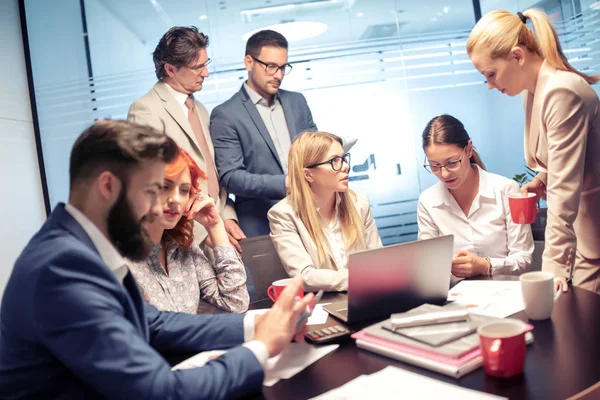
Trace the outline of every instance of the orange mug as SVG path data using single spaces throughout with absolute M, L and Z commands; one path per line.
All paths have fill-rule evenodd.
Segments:
M 537 211 L 537 195 L 534 193 L 528 193 L 525 196 L 519 193 L 509 195 L 508 199 L 511 216 L 514 223 L 519 224 L 531 224 L 535 222 Z
M 271 286 L 267 290 L 267 294 L 270 299 L 275 303 L 287 285 L 289 285 L 292 281 L 291 277 L 287 279 L 283 279 L 273 282 Z M 304 295 L 303 287 L 301 286 L 298 292 L 297 297 L 303 297 Z
M 525 334 L 527 330 L 527 325 L 520 320 L 508 318 L 507 319 L 491 322 L 481 325 L 478 330 L 485 371 L 488 375 L 504 378 L 512 377 L 523 372 L 525 362 L 526 348 Z

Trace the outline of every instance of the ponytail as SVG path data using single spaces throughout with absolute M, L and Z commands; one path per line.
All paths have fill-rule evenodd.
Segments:
M 533 33 L 538 46 L 538 53 L 553 67 L 559 70 L 572 72 L 580 76 L 590 84 L 596 83 L 600 78 L 598 75 L 594 76 L 588 75 L 577 70 L 570 64 L 562 50 L 557 33 L 548 16 L 542 11 L 538 9 L 530 9 L 522 13 L 527 19 L 531 20 L 533 27 Z
M 486 170 L 485 166 L 479 155 L 475 149 L 473 147 L 472 154 L 472 155 L 469 160 L 471 164 L 475 164 L 476 165 L 483 170 Z
M 559 70 L 572 72 L 580 76 L 590 84 L 598 82 L 600 76 L 591 76 L 576 70 L 568 61 L 562 50 L 556 31 L 549 18 L 543 11 L 536 9 L 529 9 L 521 14 L 523 19 L 519 16 L 503 10 L 492 11 L 483 16 L 477 23 L 469 35 L 466 47 L 469 57 L 476 48 L 488 50 L 492 58 L 506 58 L 514 46 L 523 46 L 529 51 L 534 52 L 544 59 L 553 67 Z M 526 19 L 531 19 L 533 30 L 526 25 Z

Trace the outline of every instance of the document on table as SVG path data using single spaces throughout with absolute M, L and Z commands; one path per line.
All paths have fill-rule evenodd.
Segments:
M 331 303 L 323 303 L 321 304 L 317 304 L 313 310 L 312 313 L 307 322 L 307 325 L 314 325 L 325 324 L 327 320 L 329 314 L 322 307 Z M 257 309 L 255 310 L 248 310 L 246 314 L 249 315 L 261 315 L 270 309 Z
M 520 311 L 524 310 L 524 306 L 521 289 L 521 281 L 471 281 L 463 280 L 455 286 L 449 291 L 447 299 L 467 307 L 471 313 L 499 318 L 505 318 Z
M 313 400 L 348 400 L 373 398 L 386 400 L 397 399 L 409 400 L 414 399 L 432 399 L 441 397 L 447 400 L 490 400 L 507 399 L 502 397 L 464 388 L 411 372 L 393 366 L 389 366 L 380 371 L 369 375 L 361 375 L 344 385 L 312 399 Z
M 309 344 L 305 343 L 291 343 L 280 355 L 268 359 L 265 371 L 265 378 L 263 384 L 266 386 L 272 386 L 281 379 L 288 379 L 304 369 L 321 358 L 337 349 L 340 345 L 314 346 Z M 227 352 L 223 350 L 214 350 L 200 353 L 174 366 L 172 370 L 186 369 L 202 367 L 209 361 Z

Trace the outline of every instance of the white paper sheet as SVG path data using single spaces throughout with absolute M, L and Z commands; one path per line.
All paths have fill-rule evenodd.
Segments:
M 347 400 L 376 398 L 385 400 L 390 399 L 401 399 L 405 400 L 416 399 L 433 399 L 442 398 L 446 400 L 490 400 L 507 399 L 502 397 L 464 388 L 414 373 L 393 366 L 389 366 L 380 371 L 369 375 L 362 375 L 340 387 L 312 399 L 313 400 Z
M 265 378 L 263 384 L 266 386 L 272 386 L 281 379 L 288 379 L 304 369 L 321 358 L 337 349 L 340 345 L 316 346 L 310 345 L 306 343 L 291 343 L 282 353 L 268 360 L 265 370 Z M 223 350 L 214 350 L 200 353 L 193 356 L 173 367 L 172 370 L 186 369 L 202 367 L 211 359 L 227 352 Z
M 321 304 L 317 304 L 313 310 L 312 314 L 307 321 L 307 325 L 312 325 L 325 324 L 327 320 L 329 314 L 323 309 L 323 305 L 324 306 L 331 303 L 323 303 Z M 246 314 L 249 315 L 261 315 L 270 309 L 257 309 L 255 310 L 248 310 Z
M 267 363 L 264 384 L 266 386 L 272 386 L 281 379 L 288 379 L 304 369 L 321 358 L 337 349 L 340 345 L 336 344 L 323 346 L 316 346 L 305 343 L 292 343 L 278 356 L 270 358 Z
M 307 325 L 312 325 L 325 324 L 327 320 L 329 314 L 322 307 L 331 303 L 323 303 L 321 304 L 317 304 L 313 310 L 312 313 L 307 322 Z
M 520 281 L 470 281 L 464 280 L 459 283 L 449 291 L 448 300 L 468 307 L 470 312 L 476 314 L 501 318 L 505 318 L 520 311 L 524 310 L 524 306 L 521 289 L 521 285 Z

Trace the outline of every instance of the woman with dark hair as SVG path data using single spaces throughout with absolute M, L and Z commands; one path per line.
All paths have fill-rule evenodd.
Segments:
M 248 309 L 249 295 L 246 286 L 246 275 L 244 266 L 237 253 L 230 243 L 222 220 L 217 211 L 214 200 L 200 191 L 201 181 L 207 177 L 185 150 L 179 149 L 179 154 L 173 162 L 167 164 L 164 185 L 157 200 L 163 204 L 163 214 L 145 227 L 154 244 L 149 258 L 143 262 L 130 264 L 130 269 L 146 301 L 163 311 L 174 311 L 195 314 L 207 312 L 206 303 L 228 312 L 244 312 Z M 208 259 L 194 240 L 193 218 L 205 228 L 211 241 L 214 245 L 214 263 Z M 187 210 L 191 199 L 197 199 L 197 203 L 191 212 Z
M 450 234 L 454 235 L 454 244 L 455 256 L 452 261 L 452 275 L 461 278 L 481 275 L 504 274 L 519 274 L 529 271 L 534 246 L 530 226 L 516 224 L 512 221 L 508 204 L 508 195 L 519 192 L 519 186 L 515 181 L 486 171 L 484 165 L 476 151 L 469 136 L 462 123 L 457 119 L 449 115 L 441 115 L 432 119 L 427 125 L 422 136 L 426 160 L 424 167 L 441 181 L 421 193 L 418 204 L 418 217 L 419 239 L 425 239 Z

